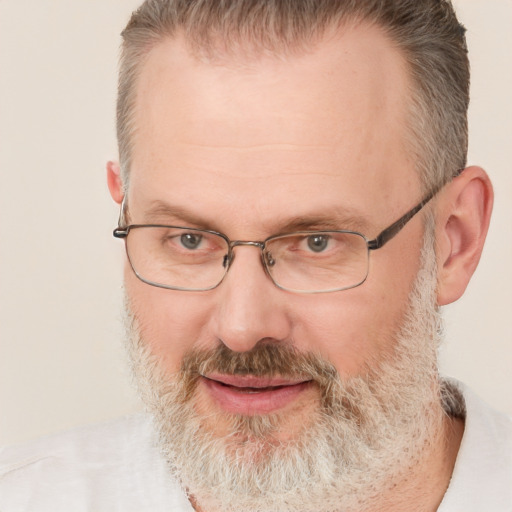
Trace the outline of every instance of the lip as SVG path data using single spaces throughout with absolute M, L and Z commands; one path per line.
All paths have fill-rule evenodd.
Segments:
M 282 408 L 294 401 L 311 386 L 312 380 L 296 379 L 289 379 L 278 377 L 258 377 L 250 375 L 231 375 L 211 374 L 202 377 L 202 381 L 211 396 L 223 410 L 234 414 L 251 415 L 269 414 Z

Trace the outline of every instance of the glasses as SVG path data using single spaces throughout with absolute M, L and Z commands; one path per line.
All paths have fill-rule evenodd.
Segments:
M 371 240 L 361 233 L 348 230 L 302 231 L 273 236 L 261 241 L 230 240 L 226 235 L 215 231 L 178 226 L 134 224 L 114 229 L 113 236 L 125 240 L 127 256 L 135 275 L 142 281 L 150 285 L 168 289 L 188 291 L 206 291 L 216 288 L 224 279 L 235 258 L 234 248 L 240 246 L 253 246 L 260 249 L 263 267 L 275 285 L 284 290 L 300 293 L 321 293 L 345 290 L 361 285 L 368 277 L 370 252 L 379 249 L 399 233 L 402 229 L 440 190 L 440 186 L 429 194 L 417 205 Z

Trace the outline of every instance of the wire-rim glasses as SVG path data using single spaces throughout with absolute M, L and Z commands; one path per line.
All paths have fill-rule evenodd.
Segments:
M 180 226 L 153 224 L 132 224 L 114 229 L 113 235 L 118 238 L 124 238 L 128 260 L 136 276 L 142 281 L 150 285 L 168 289 L 188 291 L 206 291 L 216 288 L 224 279 L 235 258 L 235 247 L 244 245 L 259 248 L 264 269 L 275 285 L 284 290 L 300 293 L 322 293 L 346 290 L 361 285 L 368 277 L 370 251 L 379 249 L 400 232 L 403 228 L 440 190 L 440 185 L 427 195 L 423 200 L 371 240 L 359 232 L 348 230 L 326 230 L 302 231 L 271 236 L 262 241 L 231 240 L 224 234 L 216 231 Z

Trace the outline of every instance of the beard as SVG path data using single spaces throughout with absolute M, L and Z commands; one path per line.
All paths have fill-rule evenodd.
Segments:
M 430 451 L 442 428 L 441 390 L 437 370 L 437 352 L 441 329 L 441 320 L 436 304 L 436 273 L 432 229 L 427 228 L 421 256 L 421 267 L 416 277 L 401 324 L 395 335 L 389 354 L 367 364 L 359 374 L 342 380 L 332 364 L 314 353 L 300 353 L 289 344 L 263 340 L 247 353 L 234 352 L 222 344 L 210 350 L 193 350 L 184 356 L 179 373 L 167 374 L 139 334 L 138 323 L 126 300 L 126 325 L 129 356 L 138 389 L 146 406 L 153 416 L 159 434 L 161 447 L 172 473 L 192 500 L 203 510 L 230 512 L 281 512 L 360 511 L 375 506 L 382 494 L 410 473 Z M 281 437 L 285 414 L 241 415 L 218 412 L 202 415 L 197 412 L 197 387 L 200 377 L 210 372 L 305 379 L 311 380 L 319 391 L 318 407 L 306 419 L 298 417 L 294 424 L 303 423 L 284 441 Z M 217 413 L 225 426 L 222 434 L 215 431 Z

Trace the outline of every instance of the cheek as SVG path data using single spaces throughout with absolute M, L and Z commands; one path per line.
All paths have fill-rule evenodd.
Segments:
M 179 369 L 183 357 L 186 352 L 203 344 L 201 337 L 209 315 L 207 303 L 198 292 L 190 293 L 163 289 L 145 284 L 137 278 L 130 269 L 125 272 L 125 290 L 130 302 L 132 312 L 137 319 L 141 336 L 144 342 L 161 362 L 163 367 L 171 371 L 175 371 Z
M 302 308 L 301 314 L 296 316 L 294 340 L 300 350 L 315 351 L 334 365 L 342 378 L 346 378 L 361 374 L 366 366 L 372 367 L 392 352 L 398 331 L 402 323 L 407 306 L 409 291 L 414 278 L 414 271 L 411 274 L 392 281 L 375 275 L 360 287 L 333 294 L 319 295 Z

